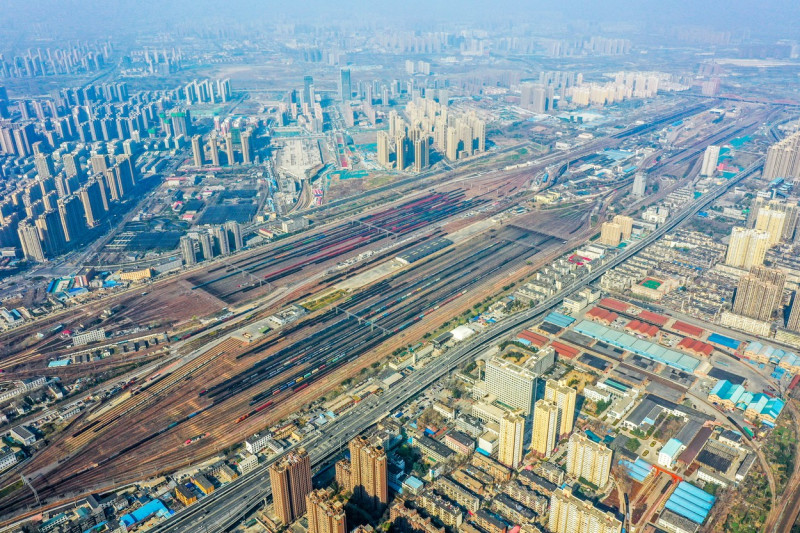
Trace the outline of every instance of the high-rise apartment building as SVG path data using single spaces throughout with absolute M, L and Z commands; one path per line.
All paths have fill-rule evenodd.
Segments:
M 216 136 L 212 135 L 209 139 L 209 150 L 211 161 L 212 166 L 216 167 L 220 166 L 219 152 L 219 148 Z
M 566 466 L 567 473 L 575 478 L 583 478 L 601 489 L 608 483 L 612 460 L 612 451 L 603 444 L 594 442 L 581 433 L 575 433 L 569 438 Z
M 413 168 L 415 172 L 420 172 L 427 168 L 429 163 L 429 148 L 427 135 L 423 135 L 414 141 L 414 157 Z
M 228 233 L 226 229 L 222 226 L 215 226 L 213 229 L 213 233 L 217 243 L 218 249 L 220 255 L 229 255 L 231 250 L 230 249 L 230 243 Z
M 229 221 L 224 224 L 224 227 L 228 235 L 229 249 L 233 249 L 234 251 L 238 251 L 242 249 L 244 245 L 242 236 L 241 227 L 237 221 Z
M 769 236 L 768 246 L 772 247 L 781 241 L 786 223 L 787 213 L 767 205 L 759 209 L 754 228 L 758 231 L 768 232 Z
M 728 248 L 726 253 L 725 264 L 739 268 L 749 269 L 754 266 L 758 266 L 763 264 L 766 253 L 769 247 L 770 234 L 766 232 L 738 227 L 733 227 L 731 233 Z
M 615 215 L 612 222 L 620 226 L 621 236 L 621 240 L 626 240 L 630 239 L 632 234 L 633 220 L 631 217 L 622 215 Z
M 233 137 L 232 133 L 228 132 L 224 137 L 225 145 L 225 149 L 227 157 L 227 163 L 229 166 L 234 164 L 236 160 L 235 157 Z
M 57 207 L 64 235 L 66 242 L 73 243 L 81 238 L 84 234 L 86 230 L 86 223 L 85 212 L 80 199 L 76 195 L 71 195 L 57 200 Z
M 459 141 L 456 128 L 452 127 L 447 127 L 446 132 L 445 154 L 447 159 L 453 161 L 457 160 L 458 156 L 458 149 Z
M 245 164 L 252 164 L 252 153 L 251 132 L 248 130 L 242 132 L 240 137 L 240 141 L 242 154 L 242 162 Z
M 347 533 L 346 518 L 344 508 L 341 502 L 331 500 L 331 494 L 328 490 L 318 489 L 310 492 L 306 497 L 306 501 L 308 528 L 308 533 Z
M 791 182 L 797 181 L 800 176 L 800 132 L 796 132 L 769 147 L 762 177 L 766 180 L 772 180 L 776 178 L 783 178 Z
M 388 504 L 388 477 L 386 453 L 382 446 L 372 443 L 366 436 L 358 436 L 349 443 L 353 495 L 361 504 L 364 508 L 377 510 Z
M 615 247 L 621 243 L 622 235 L 622 227 L 618 224 L 614 222 L 604 222 L 601 227 L 600 243 L 608 246 Z
M 379 131 L 377 134 L 377 159 L 379 164 L 385 168 L 389 168 L 391 164 L 390 161 L 390 149 L 389 136 L 386 131 Z
M 500 429 L 499 442 L 498 461 L 508 467 L 516 469 L 521 463 L 523 454 L 523 438 L 525 421 L 521 415 L 514 413 L 506 413 L 500 421 Z
M 558 441 L 559 425 L 559 407 L 553 402 L 545 400 L 538 400 L 535 405 L 531 447 L 531 451 L 539 457 L 550 457 Z
M 711 176 L 715 173 L 720 150 L 720 146 L 710 145 L 705 149 L 701 169 L 701 176 Z
M 202 140 L 202 136 L 197 134 L 192 137 L 192 144 L 193 162 L 195 167 L 199 167 L 203 166 L 204 161 L 204 157 Z
M 789 317 L 785 328 L 795 332 L 800 332 L 800 291 L 796 291 L 794 295 Z
M 622 533 L 622 523 L 609 512 L 603 512 L 593 506 L 591 502 L 577 498 L 566 487 L 555 490 L 551 495 L 550 512 L 548 524 L 549 531 L 553 533 Z
M 559 440 L 564 438 L 573 430 L 577 391 L 562 381 L 557 381 L 549 378 L 546 383 L 544 399 L 557 405 L 559 410 Z
M 781 303 L 786 276 L 781 270 L 760 266 L 753 267 L 747 275 L 741 277 L 738 283 L 732 309 L 733 313 L 763 321 L 768 321 Z
M 25 258 L 31 261 L 42 262 L 46 260 L 44 250 L 37 227 L 32 223 L 31 219 L 25 219 L 19 223 L 17 230 L 19 238 Z
M 798 222 L 800 218 L 800 206 L 795 202 L 777 199 L 768 200 L 758 196 L 751 204 L 747 220 L 747 228 L 756 228 L 757 224 L 762 208 L 767 208 L 773 211 L 779 211 L 785 214 L 783 228 L 780 240 L 786 242 L 791 242 L 795 235 Z M 769 226 L 769 222 L 762 222 L 762 227 Z
M 397 136 L 395 140 L 396 164 L 397 170 L 401 171 L 405 169 L 407 164 L 407 144 L 408 140 L 404 132 L 400 132 Z
M 199 235 L 199 240 L 202 254 L 204 260 L 208 260 L 214 258 L 214 251 L 213 240 L 211 236 L 208 232 L 201 232 Z
M 196 258 L 194 240 L 190 237 L 186 235 L 180 238 L 180 247 L 182 258 L 184 263 L 187 267 L 194 266 L 197 262 Z
M 36 219 L 36 224 L 45 253 L 49 257 L 55 256 L 63 252 L 66 247 L 67 242 L 58 212 L 54 209 L 48 209 Z
M 644 197 L 646 190 L 647 182 L 647 178 L 645 174 L 641 173 L 637 173 L 634 178 L 632 189 L 632 195 L 638 197 Z
M 55 170 L 53 165 L 52 156 L 49 154 L 41 153 L 37 153 L 34 158 L 35 168 L 40 179 L 45 179 L 53 177 L 55 174 Z
M 291 451 L 269 467 L 269 474 L 276 516 L 282 523 L 287 525 L 293 522 L 306 513 L 306 497 L 312 490 L 312 480 L 310 462 L 310 458 L 305 449 L 300 448 L 295 451 Z

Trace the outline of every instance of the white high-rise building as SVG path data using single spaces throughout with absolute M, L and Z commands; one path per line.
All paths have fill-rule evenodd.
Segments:
M 719 146 L 709 145 L 706 149 L 704 155 L 701 170 L 701 176 L 712 176 L 715 172 L 718 160 L 720 148 Z
M 632 189 L 633 196 L 640 197 L 644 197 L 646 189 L 647 184 L 647 180 L 646 176 L 642 173 L 637 173 L 634 178 Z
M 597 443 L 589 439 L 583 433 L 575 433 L 569 438 L 566 466 L 567 473 L 575 478 L 583 478 L 598 487 L 602 488 L 608 483 L 612 460 L 612 451 L 601 443 Z

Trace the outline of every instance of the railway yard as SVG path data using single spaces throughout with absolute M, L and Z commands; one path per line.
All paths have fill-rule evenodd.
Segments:
M 575 487 L 627 531 L 645 531 L 676 513 L 691 522 L 685 531 L 725 531 L 735 516 L 710 495 L 739 484 L 751 467 L 764 472 L 765 529 L 788 533 L 800 511 L 800 496 L 780 497 L 800 488 L 800 465 L 781 472 L 773 464 L 784 451 L 773 428 L 785 404 L 796 422 L 800 364 L 787 355 L 800 337 L 788 332 L 780 312 L 800 316 L 800 277 L 790 276 L 766 328 L 744 334 L 752 322 L 724 322 L 743 292 L 736 284 L 747 272 L 726 257 L 734 226 L 759 227 L 756 205 L 797 199 L 788 182 L 763 179 L 769 147 L 795 126 L 795 105 L 710 97 L 670 89 L 604 114 L 567 109 L 533 114 L 516 95 L 453 99 L 451 110 L 461 130 L 471 132 L 455 154 L 401 136 L 382 135 L 420 110 L 448 104 L 409 92 L 404 116 L 385 90 L 378 129 L 371 95 L 357 110 L 320 87 L 318 102 L 306 76 L 301 117 L 257 90 L 224 105 L 224 125 L 210 105 L 194 119 L 225 147 L 225 165 L 207 163 L 202 135 L 186 136 L 168 151 L 152 142 L 135 172 L 148 171 L 152 195 L 124 202 L 124 220 L 91 246 L 42 263 L 17 295 L 26 317 L 2 307 L 10 327 L 0 332 L 3 451 L 14 455 L 12 465 L 0 472 L 0 533 L 32 520 L 47 523 L 90 500 L 124 496 L 119 512 L 148 501 L 170 506 L 133 523 L 111 518 L 129 530 L 277 531 L 268 468 L 288 451 L 308 446 L 316 484 L 329 481 L 347 441 L 381 423 L 380 431 L 399 431 L 391 459 L 393 496 L 412 478 L 431 494 L 474 453 L 503 464 L 512 485 L 536 470 L 528 502 L 539 506 L 499 520 L 510 527 L 492 530 L 477 507 L 461 517 L 479 533 L 505 533 L 522 521 L 545 526 L 558 490 Z M 534 423 L 533 406 L 545 385 L 575 390 L 574 424 L 542 455 L 529 425 L 519 459 L 505 462 L 508 412 Z M 531 365 L 552 354 L 552 364 L 533 378 L 531 405 L 520 408 L 488 391 L 487 365 L 495 358 Z M 613 451 L 614 465 L 602 483 L 571 470 L 566 433 L 579 434 Z M 481 505 L 500 518 L 506 488 L 478 470 Z M 790 242 L 774 242 L 766 266 L 794 264 L 800 233 Z M 722 466 L 715 452 L 732 429 L 740 437 Z M 711 303 L 703 318 L 691 309 L 693 296 Z M 267 434 L 271 443 L 250 453 L 250 440 Z M 698 431 L 674 446 L 683 424 Z M 422 497 L 413 491 L 402 496 L 421 510 Z M 403 168 L 404 150 L 414 152 L 415 167 Z M 542 465 L 549 465 L 554 481 L 542 483 Z M 195 477 L 213 471 L 210 490 Z M 125 248 L 138 238 L 154 250 Z M 14 293 L 14 282 L 5 281 L 0 294 Z M 182 125 L 179 113 L 170 115 L 170 128 Z M 686 508 L 680 498 L 701 498 Z M 737 389 L 738 403 L 723 395 Z M 180 485 L 200 498 L 185 498 Z

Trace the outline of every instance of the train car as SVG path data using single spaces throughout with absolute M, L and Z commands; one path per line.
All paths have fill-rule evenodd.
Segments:
M 206 437 L 210 436 L 210 433 L 204 433 L 206 434 L 201 434 L 186 440 L 183 445 L 190 445 Z
M 271 406 L 275 402 L 271 401 L 269 401 L 264 404 L 260 406 L 255 409 L 256 412 L 259 412 Z
M 236 421 L 237 424 L 243 421 L 249 417 L 249 414 L 245 414 L 245 415 L 240 416 Z
M 294 387 L 293 392 L 298 392 L 304 389 L 309 386 L 309 383 L 305 383 L 295 388 Z

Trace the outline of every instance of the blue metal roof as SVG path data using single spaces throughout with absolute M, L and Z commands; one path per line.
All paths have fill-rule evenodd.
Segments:
M 740 346 L 741 342 L 735 339 L 721 335 L 717 333 L 713 333 L 707 338 L 708 342 L 714 343 L 723 346 L 736 350 Z
M 716 498 L 710 494 L 687 482 L 681 481 L 678 486 L 667 501 L 665 507 L 676 513 L 697 523 L 702 524 L 713 506 Z

